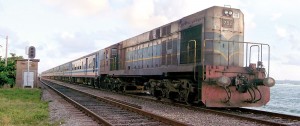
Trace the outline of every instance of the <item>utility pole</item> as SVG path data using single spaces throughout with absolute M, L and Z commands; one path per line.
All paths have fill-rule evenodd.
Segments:
M 8 44 L 8 36 L 5 37 L 6 41 L 6 47 L 5 60 L 5 66 L 7 66 L 7 58 Z M 0 37 L 4 38 L 3 34 L 2 36 L 1 34 Z M 2 47 L 2 46 L 1 45 L 1 47 Z
M 5 66 L 7 66 L 7 57 L 8 45 L 8 36 L 6 36 L 6 48 L 5 61 Z

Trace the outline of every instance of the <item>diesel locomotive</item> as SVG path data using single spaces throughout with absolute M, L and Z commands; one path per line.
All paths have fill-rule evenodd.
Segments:
M 41 73 L 43 78 L 54 79 L 74 83 L 90 85 L 99 88 L 123 92 L 147 92 L 158 99 L 165 98 L 180 102 L 192 103 L 196 103 L 204 105 L 208 107 L 252 107 L 265 105 L 270 99 L 270 87 L 274 86 L 275 80 L 269 76 L 270 62 L 270 46 L 267 44 L 251 42 L 244 42 L 244 14 L 238 9 L 214 6 L 201 11 L 164 25 L 123 41 L 56 67 Z

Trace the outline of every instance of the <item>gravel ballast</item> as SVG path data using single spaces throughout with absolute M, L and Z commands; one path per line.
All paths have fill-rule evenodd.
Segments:
M 94 121 L 89 117 L 76 108 L 58 95 L 53 91 L 48 88 L 44 87 L 42 87 L 42 100 L 49 102 L 50 124 L 54 125 L 67 126 L 95 126 L 99 125 L 98 123 Z
M 127 102 L 141 106 L 143 110 L 166 117 L 172 119 L 192 125 L 199 126 L 204 125 L 213 126 L 220 125 L 224 126 L 241 125 L 254 126 L 258 125 L 262 125 L 255 122 L 253 122 L 242 120 L 237 119 L 225 116 L 217 115 L 215 114 L 202 112 L 174 106 L 155 102 L 150 101 L 146 101 L 144 100 L 118 94 L 106 91 L 103 91 L 86 87 L 83 87 L 78 85 L 68 84 L 60 82 L 57 83 L 68 86 L 72 88 L 79 89 L 87 93 L 102 97 L 109 97 Z

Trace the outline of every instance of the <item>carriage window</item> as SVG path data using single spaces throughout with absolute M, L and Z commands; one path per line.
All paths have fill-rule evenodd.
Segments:
M 171 34 L 171 24 L 167 26 L 166 27 L 166 33 L 167 35 Z
M 166 32 L 167 26 L 163 27 L 162 28 L 162 36 L 165 36 L 167 33 L 166 34 L 167 30 Z
M 150 31 L 149 36 L 149 40 L 153 40 L 153 31 Z
M 112 48 L 111 51 L 111 56 L 116 56 L 118 52 L 117 53 L 117 48 Z
M 162 36 L 165 36 L 168 35 L 166 36 L 170 35 L 171 31 L 171 25 L 166 25 L 168 26 L 162 27 Z
M 160 38 L 160 28 L 158 29 L 156 29 L 156 38 Z
M 169 39 L 167 43 L 167 49 L 169 49 L 167 50 L 172 49 L 172 39 Z

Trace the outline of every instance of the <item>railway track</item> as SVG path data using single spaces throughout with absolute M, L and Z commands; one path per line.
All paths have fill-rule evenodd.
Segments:
M 165 99 L 160 100 L 156 100 L 155 98 L 147 96 L 140 96 L 131 94 L 127 94 L 115 92 L 115 93 L 132 97 L 144 100 L 161 103 L 175 106 L 179 107 L 183 107 L 189 109 L 197 111 L 206 112 L 215 114 L 225 116 L 236 118 L 243 120 L 249 120 L 247 121 L 257 122 L 261 124 L 271 125 L 278 126 L 290 126 L 288 125 L 296 126 L 300 126 L 300 117 L 298 116 L 289 115 L 277 113 L 263 111 L 250 109 L 242 108 L 217 108 L 219 109 L 213 108 L 214 109 L 208 108 L 188 105 L 179 103 L 175 103 L 169 100 L 163 100 Z
M 290 126 L 288 125 L 296 126 L 300 126 L 300 117 L 298 116 L 289 115 L 277 113 L 264 111 L 251 109 L 245 108 L 233 108 L 229 109 L 220 109 L 220 111 L 227 113 L 232 114 L 241 118 L 245 118 L 250 119 L 254 121 L 259 122 L 264 124 L 275 125 L 279 125 L 283 126 L 285 125 Z
M 98 97 L 76 90 L 60 85 L 54 83 L 49 81 L 40 81 L 52 89 L 68 101 L 98 122 L 99 124 L 104 125 L 112 126 L 113 125 L 135 125 L 133 126 L 141 125 L 145 125 L 149 126 L 151 125 L 155 126 L 174 125 L 179 126 L 183 126 L 188 125 L 183 123 L 157 115 L 147 112 L 142 110 L 140 106 L 135 105 L 114 99 L 102 97 Z
M 175 103 L 171 101 L 167 100 L 157 100 L 153 98 L 145 96 L 140 96 L 129 94 L 125 94 L 128 96 L 151 101 L 166 104 L 172 105 L 180 107 L 184 107 L 188 109 L 190 109 L 198 111 L 202 111 L 230 117 L 237 118 L 244 120 L 252 121 L 257 122 L 263 124 L 275 126 L 300 126 L 300 118 L 299 116 L 289 115 L 264 111 L 251 109 L 243 108 L 208 108 L 190 105 L 183 104 L 179 103 Z
M 172 105 L 180 107 L 184 107 L 188 109 L 190 109 L 198 111 L 202 111 L 230 117 L 237 118 L 244 120 L 252 121 L 257 122 L 263 124 L 275 126 L 300 126 L 300 118 L 299 116 L 289 115 L 278 113 L 264 111 L 251 109 L 243 108 L 208 108 L 190 105 L 183 104 L 179 103 L 175 103 L 171 101 L 167 100 L 157 100 L 153 98 L 145 96 L 140 96 L 129 94 L 125 94 L 128 96 L 151 101 L 166 104 Z
M 43 95 L 46 95 L 45 97 L 43 96 L 43 100 L 50 101 L 49 106 L 50 112 L 51 110 L 50 115 L 52 114 L 52 117 L 50 117 L 50 125 L 54 124 L 73 125 L 82 125 L 84 124 L 86 126 L 99 126 L 98 122 L 95 121 L 91 118 L 75 107 L 60 96 L 55 92 L 48 87 L 48 86 L 41 84 L 41 88 L 43 91 Z M 58 107 L 53 108 L 53 105 L 51 108 L 51 104 L 53 104 L 57 105 Z M 40 81 L 37 83 L 41 83 Z M 57 117 L 59 114 L 59 118 Z M 74 121 L 75 119 L 76 121 L 76 122 Z

